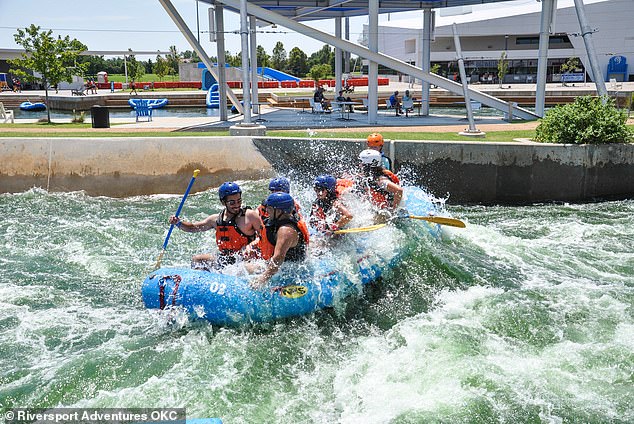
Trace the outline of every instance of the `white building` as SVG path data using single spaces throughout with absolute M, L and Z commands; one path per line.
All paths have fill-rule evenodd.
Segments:
M 431 46 L 431 62 L 441 64 L 441 74 L 450 75 L 458 70 L 452 28 L 452 24 L 456 23 L 468 75 L 481 79 L 485 73 L 497 74 L 497 65 L 502 53 L 506 50 L 509 61 L 509 73 L 505 78 L 505 82 L 535 82 L 537 71 L 537 63 L 541 14 L 541 3 L 535 0 L 520 0 L 489 5 L 469 6 L 435 10 L 435 25 Z M 595 31 L 592 36 L 603 77 L 607 81 L 608 63 L 611 57 L 622 56 L 626 58 L 628 66 L 627 75 L 610 75 L 618 80 L 634 80 L 634 0 L 584 0 L 587 19 Z M 548 55 L 548 81 L 560 81 L 560 65 L 572 57 L 579 57 L 585 69 L 590 68 L 573 0 L 559 0 L 551 31 Z M 379 28 L 379 51 L 406 62 L 421 66 L 422 29 L 423 23 L 422 15 L 419 19 L 397 20 L 382 23 Z M 364 29 L 364 39 L 367 35 L 367 25 Z

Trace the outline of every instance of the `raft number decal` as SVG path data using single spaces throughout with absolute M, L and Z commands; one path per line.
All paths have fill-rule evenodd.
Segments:
M 210 285 L 209 289 L 211 293 L 214 293 L 219 295 L 223 295 L 225 294 L 226 286 L 224 283 L 212 282 Z
M 279 288 L 280 295 L 287 298 L 294 299 L 302 297 L 307 293 L 308 290 L 306 286 L 290 285 Z

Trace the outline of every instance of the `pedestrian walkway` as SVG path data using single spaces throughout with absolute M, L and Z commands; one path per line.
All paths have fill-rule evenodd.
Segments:
M 398 127 L 468 126 L 465 114 L 449 115 L 433 114 L 426 116 L 420 116 L 415 113 L 408 117 L 395 115 L 392 111 L 379 110 L 376 123 L 368 124 L 367 112 L 357 111 L 349 116 L 350 119 L 342 119 L 339 113 L 323 114 L 312 114 L 309 109 L 284 108 L 264 105 L 261 108 L 261 115 L 252 115 L 252 122 L 259 118 L 258 123 L 269 129 L 313 129 L 336 128 Z M 208 116 L 201 113 L 201 116 L 155 116 L 151 122 L 135 122 L 134 117 L 126 118 L 110 118 L 111 125 L 117 129 L 210 131 L 227 129 L 231 126 L 242 123 L 245 117 L 241 115 L 229 115 L 229 121 L 220 121 L 218 117 Z M 535 89 L 535 84 L 504 84 L 502 89 L 496 84 L 472 84 L 471 88 L 492 94 L 496 93 L 525 92 L 531 95 Z M 596 93 L 594 83 L 580 83 L 572 85 L 547 84 L 547 92 L 566 92 L 573 96 L 592 95 Z M 380 87 L 382 95 L 398 90 L 402 92 L 409 88 L 415 97 L 420 98 L 420 83 L 411 87 L 408 83 L 390 82 L 389 86 Z M 475 112 L 476 126 L 502 124 L 506 123 L 502 117 L 484 116 Z M 260 89 L 260 96 L 265 97 L 267 92 L 280 94 L 285 93 L 291 94 L 306 93 L 307 89 Z M 626 82 L 619 85 L 620 94 L 634 92 L 634 82 Z M 357 87 L 354 94 L 363 96 L 367 95 L 367 87 Z M 16 119 L 16 123 L 34 123 L 37 119 Z M 53 119 L 59 123 L 70 122 L 70 118 Z M 0 102 L 4 96 L 16 96 L 18 93 L 1 93 Z M 45 94 L 42 90 L 27 93 L 35 96 Z M 129 97 L 128 92 L 117 92 L 117 96 Z M 57 95 L 72 97 L 68 89 L 68 93 L 62 91 Z M 329 90 L 326 97 L 331 98 L 335 95 Z M 102 89 L 103 95 L 113 95 Z M 175 95 L 179 92 L 168 92 Z M 152 92 L 155 97 L 158 92 Z M 101 94 L 90 96 L 95 97 Z

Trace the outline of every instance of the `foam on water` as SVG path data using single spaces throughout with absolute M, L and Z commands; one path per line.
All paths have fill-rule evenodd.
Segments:
M 164 314 L 143 309 L 139 294 L 141 280 L 155 262 L 167 230 L 166 219 L 178 207 L 179 196 L 143 196 L 130 199 L 91 198 L 81 193 L 53 194 L 35 189 L 25 193 L 0 196 L 0 234 L 0 409 L 24 406 L 87 406 L 120 407 L 185 406 L 194 417 L 219 416 L 232 423 L 273 422 L 626 422 L 634 420 L 632 383 L 634 326 L 632 307 L 634 300 L 634 228 L 630 225 L 634 207 L 631 201 L 583 205 L 548 205 L 517 208 L 453 207 L 453 214 L 469 224 L 442 241 L 434 240 L 418 223 L 405 231 L 391 228 L 362 235 L 379 250 L 411 245 L 411 255 L 382 282 L 362 292 L 361 297 L 315 315 L 282 322 L 238 329 L 218 329 L 176 314 L 169 321 Z M 163 264 L 187 264 L 192 254 L 212 248 L 213 239 L 206 233 L 196 235 L 174 232 Z M 220 209 L 214 191 L 190 195 L 182 215 L 189 220 L 198 220 Z M 242 182 L 247 203 L 254 205 L 266 196 L 266 181 Z M 313 195 L 309 187 L 292 186 L 305 211 Z M 363 205 L 353 205 L 356 225 L 366 225 Z M 341 255 L 342 270 L 354 266 Z

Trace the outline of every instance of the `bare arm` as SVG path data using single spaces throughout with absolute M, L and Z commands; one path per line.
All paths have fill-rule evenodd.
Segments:
M 350 212 L 343 204 L 341 201 L 337 200 L 334 204 L 334 205 L 337 210 L 337 211 L 341 217 L 336 223 L 337 227 L 341 228 L 351 221 L 353 219 L 353 215 Z
M 273 256 L 269 262 L 264 273 L 251 283 L 251 288 L 261 288 L 276 274 L 283 263 L 286 255 L 289 249 L 297 245 L 299 241 L 299 236 L 297 232 L 294 228 L 287 226 L 283 226 L 278 230 L 277 237 L 277 241 Z
M 388 181 L 385 187 L 389 192 L 393 194 L 393 204 L 391 205 L 392 209 L 396 209 L 399 205 L 402 199 L 403 193 L 403 188 L 400 186 L 390 181 Z
M 175 216 L 171 216 L 169 219 L 169 223 L 177 226 L 180 230 L 191 233 L 196 232 L 201 232 L 209 230 L 215 228 L 218 215 L 219 214 L 209 215 L 206 219 L 195 223 L 183 221 L 179 218 Z

